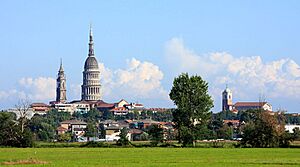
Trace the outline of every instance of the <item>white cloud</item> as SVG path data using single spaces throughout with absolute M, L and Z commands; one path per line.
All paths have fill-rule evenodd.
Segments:
M 158 66 L 150 62 L 142 61 L 133 58 L 126 61 L 124 68 L 112 69 L 105 67 L 103 63 L 99 63 L 100 74 L 101 80 L 101 88 L 102 98 L 107 101 L 112 102 L 119 100 L 123 98 L 128 100 L 134 102 L 138 101 L 142 103 L 146 101 L 159 101 L 163 100 L 168 102 L 165 103 L 170 103 L 167 91 L 162 87 L 161 81 L 163 78 L 163 73 Z M 75 97 L 79 98 L 81 93 L 81 84 L 71 84 L 71 97 Z M 155 104 L 150 102 L 149 104 L 153 105 Z
M 19 83 L 20 87 L 23 90 L 20 92 L 27 92 L 25 93 L 28 98 L 33 101 L 38 101 L 53 100 L 55 99 L 56 81 L 54 78 L 48 77 L 40 77 L 36 78 L 27 77 L 20 79 Z
M 119 69 L 113 70 L 105 68 L 103 64 L 100 64 L 100 69 L 102 78 L 101 82 L 102 86 L 103 97 L 108 97 L 113 99 L 122 98 L 127 98 L 140 100 L 145 99 L 161 99 L 165 100 L 168 99 L 168 94 L 164 89 L 161 84 L 161 80 L 163 79 L 163 72 L 159 68 L 159 67 L 149 62 L 142 62 L 134 58 L 130 59 L 132 60 L 127 60 L 127 67 Z
M 225 52 L 210 53 L 203 55 L 196 54 L 192 49 L 186 47 L 181 39 L 173 38 L 165 44 L 166 56 L 168 64 L 180 68 L 175 68 L 176 73 L 187 72 L 200 75 L 209 81 L 211 92 L 216 99 L 220 100 L 220 93 L 227 82 L 234 91 L 236 97 L 240 100 L 258 100 L 259 93 L 264 93 L 269 98 L 300 98 L 300 67 L 294 60 L 288 59 L 283 59 L 266 62 L 259 56 L 245 57 L 235 57 Z M 218 104 L 218 101 L 214 102 Z
M 11 89 L 13 90 L 4 91 L 0 91 L 0 100 L 2 100 L 11 99 L 12 97 L 25 98 L 26 96 L 26 94 L 22 91 L 20 92 L 15 89 Z

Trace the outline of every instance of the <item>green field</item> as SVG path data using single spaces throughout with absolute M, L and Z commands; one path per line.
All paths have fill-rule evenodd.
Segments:
M 5 166 L 3 162 L 16 162 L 20 160 L 29 160 L 31 159 L 46 162 L 47 164 L 16 165 L 19 166 L 58 166 L 62 167 L 67 166 L 145 166 L 234 166 L 300 166 L 300 149 L 284 149 L 280 148 L 262 149 L 248 149 L 226 148 L 0 148 L 0 166 Z

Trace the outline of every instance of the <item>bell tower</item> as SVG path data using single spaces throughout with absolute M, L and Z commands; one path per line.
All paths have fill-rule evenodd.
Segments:
M 61 59 L 60 67 L 58 72 L 57 81 L 56 98 L 56 102 L 65 103 L 66 101 L 66 78 L 64 72 L 62 61 Z
M 226 84 L 226 89 L 223 91 L 222 96 L 222 111 L 225 111 L 230 110 L 230 112 L 233 108 L 232 96 L 232 92 L 228 87 Z

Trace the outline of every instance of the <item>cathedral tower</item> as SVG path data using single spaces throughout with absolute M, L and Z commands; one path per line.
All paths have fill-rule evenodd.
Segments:
M 81 87 L 82 89 L 82 95 L 81 100 L 90 101 L 94 101 L 99 100 L 101 99 L 100 90 L 101 85 L 100 84 L 100 71 L 98 65 L 98 63 L 94 54 L 94 46 L 93 39 L 92 28 L 90 28 L 89 41 L 89 49 L 88 56 L 86 60 L 84 65 L 83 78 L 83 83 Z
M 232 97 L 232 92 L 226 85 L 226 89 L 223 91 L 222 96 L 222 111 L 225 111 L 230 110 L 230 112 L 233 108 Z
M 66 78 L 64 73 L 63 64 L 62 66 L 62 62 L 61 60 L 59 71 L 58 70 L 57 82 L 56 97 L 56 101 L 61 103 L 65 103 L 66 101 Z

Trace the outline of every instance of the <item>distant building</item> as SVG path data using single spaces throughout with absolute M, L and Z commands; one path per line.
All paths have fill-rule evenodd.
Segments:
M 64 121 L 60 123 L 60 127 L 58 128 L 57 129 L 58 134 L 60 131 L 60 133 L 64 133 L 66 132 L 61 132 L 66 129 L 73 134 L 77 136 L 82 136 L 86 133 L 85 132 L 87 125 L 87 123 L 82 121 L 76 120 L 68 120 Z
M 60 66 L 58 73 L 57 80 L 56 97 L 56 102 L 61 103 L 65 103 L 66 101 L 66 78 L 64 72 L 63 66 L 62 64 L 62 60 Z
M 90 27 L 89 42 L 89 50 L 88 57 L 85 62 L 84 66 L 83 77 L 83 83 L 81 87 L 82 91 L 82 96 L 81 100 L 84 101 L 97 101 L 101 99 L 100 88 L 101 87 L 100 82 L 100 73 L 98 65 L 98 63 L 94 54 L 94 47 L 92 30 Z
M 272 105 L 266 102 L 238 102 L 234 104 L 234 109 L 238 110 L 239 111 L 244 111 L 252 109 L 262 109 L 266 111 L 272 111 Z
M 231 90 L 226 86 L 226 88 L 222 93 L 222 111 L 230 111 L 237 114 L 239 111 L 243 111 L 253 109 L 262 109 L 266 111 L 269 111 L 271 115 L 272 113 L 272 105 L 267 102 L 235 102 L 237 103 L 233 104 L 233 94 Z
M 231 111 L 233 108 L 233 104 L 232 99 L 233 99 L 232 95 L 232 91 L 226 86 L 226 89 L 223 91 L 222 96 L 222 111 Z
M 117 103 L 115 103 L 115 106 L 118 107 L 124 107 L 128 105 L 129 104 L 126 100 L 122 99 Z
M 85 101 L 73 101 L 69 103 L 72 104 L 74 111 L 74 112 L 78 112 L 82 114 L 87 113 L 89 110 L 90 112 L 91 107 L 90 103 Z
M 75 110 L 74 106 L 72 104 L 58 103 L 59 104 L 54 104 L 54 108 L 58 110 L 60 112 L 70 112 L 70 114 L 73 114 Z
M 50 106 L 44 103 L 32 103 L 30 106 L 33 112 L 33 113 L 42 115 L 47 113 L 50 109 Z
M 116 107 L 112 109 L 109 111 L 113 112 L 114 115 L 122 116 L 123 115 L 127 115 L 129 111 L 127 108 L 123 107 Z

